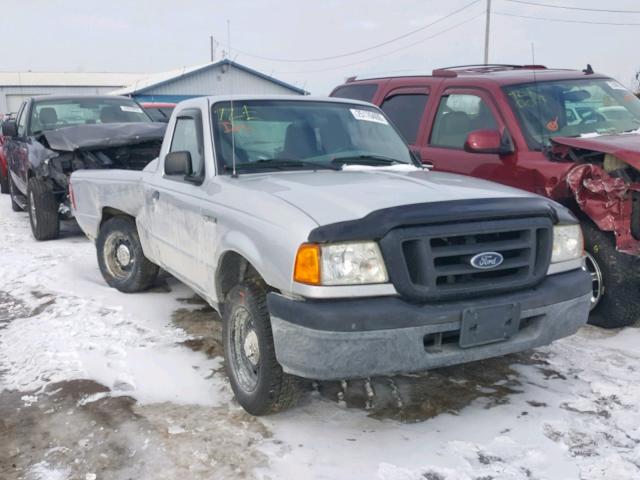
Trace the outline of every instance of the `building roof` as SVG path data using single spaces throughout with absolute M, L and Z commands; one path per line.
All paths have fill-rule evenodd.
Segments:
M 143 78 L 139 78 L 135 80 L 128 86 L 112 93 L 118 95 L 130 95 L 143 93 L 151 89 L 203 71 L 216 68 L 224 65 L 228 65 L 276 84 L 299 94 L 306 94 L 308 93 L 304 90 L 257 71 L 228 59 L 225 59 L 217 62 L 183 68 L 157 74 L 150 75 Z
M 0 72 L 0 85 L 4 87 L 21 87 L 36 86 L 40 87 L 71 86 L 114 87 L 114 88 L 126 86 L 147 75 L 140 73 L 117 73 L 95 72 Z

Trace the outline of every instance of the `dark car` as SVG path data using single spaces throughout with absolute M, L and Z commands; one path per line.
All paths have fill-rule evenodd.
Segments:
M 8 181 L 13 211 L 28 210 L 34 237 L 39 240 L 53 239 L 59 235 L 60 220 L 72 219 L 71 207 L 68 192 L 68 180 L 71 172 L 80 169 L 124 169 L 141 170 L 152 160 L 158 156 L 166 125 L 152 120 L 137 103 L 128 98 L 112 96 L 44 96 L 25 99 L 15 120 L 3 122 L 4 148 L 8 164 Z
M 333 91 L 332 96 L 369 101 L 381 107 L 425 164 L 437 170 L 463 174 L 495 181 L 546 196 L 567 206 L 580 218 L 585 238 L 586 265 L 593 277 L 592 315 L 590 322 L 607 328 L 629 325 L 640 319 L 640 285 L 638 281 L 638 267 L 640 263 L 640 100 L 620 83 L 608 76 L 595 73 L 589 65 L 584 71 L 551 69 L 538 65 L 481 65 L 436 69 L 431 76 L 395 77 L 357 80 L 351 79 Z
M 149 102 L 142 102 L 140 104 L 145 111 L 154 121 L 159 122 L 168 123 L 172 113 L 176 105 L 175 103 Z

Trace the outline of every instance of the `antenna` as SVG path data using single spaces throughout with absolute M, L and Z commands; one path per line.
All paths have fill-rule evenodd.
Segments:
M 226 61 L 230 62 L 228 71 L 230 75 L 229 78 L 230 102 L 230 113 L 231 135 L 232 157 L 232 178 L 237 178 L 236 165 L 235 141 L 234 130 L 234 124 L 233 87 L 233 76 L 231 73 L 231 61 L 228 57 Z M 227 23 L 227 38 L 228 42 L 227 47 L 229 58 L 231 55 L 231 36 L 230 21 L 228 18 Z

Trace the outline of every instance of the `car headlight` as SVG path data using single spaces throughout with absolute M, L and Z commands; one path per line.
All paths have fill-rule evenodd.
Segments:
M 313 244 L 304 244 L 299 248 L 296 258 L 294 273 L 294 280 L 301 283 L 332 286 L 339 285 L 357 285 L 383 283 L 388 282 L 388 276 L 382 255 L 376 242 L 352 242 L 321 245 Z
M 580 258 L 583 254 L 584 248 L 582 232 L 579 224 L 573 225 L 563 225 L 555 226 L 553 230 L 553 246 L 552 250 L 551 263 L 558 263 Z

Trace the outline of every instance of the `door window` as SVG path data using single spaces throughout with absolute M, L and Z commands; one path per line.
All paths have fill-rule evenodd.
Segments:
M 192 163 L 193 177 L 201 177 L 204 173 L 204 162 L 202 132 L 201 122 L 199 116 L 186 116 L 177 118 L 170 150 L 170 152 L 186 151 L 190 153 Z
M 26 135 L 26 130 L 27 116 L 26 112 L 27 108 L 24 102 L 19 113 L 17 121 L 17 131 L 18 137 L 22 137 Z
M 448 148 L 463 149 L 468 134 L 473 131 L 483 129 L 498 129 L 498 125 L 492 112 L 486 103 L 480 96 L 472 94 L 450 94 L 442 96 L 436 116 L 430 145 Z
M 400 132 L 408 143 L 412 144 L 416 142 L 421 119 L 429 96 L 425 94 L 399 94 L 386 99 L 381 106 L 381 108 Z
M 333 97 L 350 99 L 371 102 L 377 90 L 378 86 L 377 84 L 358 84 L 354 85 L 348 85 L 337 88 L 331 95 Z

